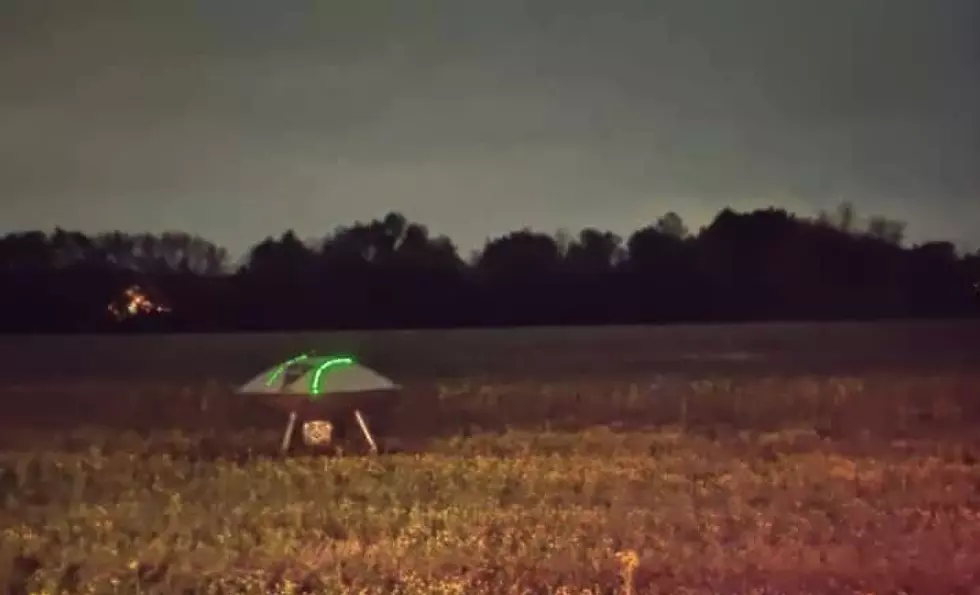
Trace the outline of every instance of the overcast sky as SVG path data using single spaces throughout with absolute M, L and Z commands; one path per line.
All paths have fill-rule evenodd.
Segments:
M 455 239 L 464 251 L 482 244 L 484 238 L 526 225 L 546 231 L 595 225 L 625 234 L 675 209 L 696 229 L 727 204 L 739 210 L 776 204 L 805 215 L 850 199 L 863 214 L 881 213 L 909 220 L 912 239 L 940 237 L 980 244 L 980 4 L 970 0 L 350 0 L 295 2 L 284 0 L 117 0 L 1 0 L 0 16 L 0 227 L 150 230 L 178 229 L 200 233 L 238 252 L 264 237 L 293 227 L 303 237 L 320 236 L 343 224 L 397 210 Z

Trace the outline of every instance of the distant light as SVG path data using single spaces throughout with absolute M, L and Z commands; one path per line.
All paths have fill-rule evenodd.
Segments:
M 122 293 L 124 300 L 122 303 L 117 302 L 111 303 L 106 307 L 117 321 L 142 315 L 157 313 L 163 313 L 172 311 L 169 307 L 153 302 L 143 291 L 138 285 L 134 285 L 125 289 Z

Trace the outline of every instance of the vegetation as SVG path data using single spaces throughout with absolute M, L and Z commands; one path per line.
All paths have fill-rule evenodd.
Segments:
M 410 441 L 511 429 L 575 431 L 599 425 L 627 428 L 677 426 L 693 431 L 721 432 L 743 430 L 766 431 L 805 427 L 830 437 L 855 438 L 867 433 L 887 440 L 971 432 L 980 419 L 979 371 L 935 375 L 897 372 L 835 377 L 786 375 L 688 378 L 680 375 L 646 375 L 542 381 L 530 379 L 456 379 L 435 383 L 420 381 L 410 384 L 376 422 L 383 433 Z M 88 426 L 147 432 L 162 429 L 213 433 L 212 447 L 220 448 L 224 436 L 238 437 L 243 428 L 280 431 L 286 414 L 263 401 L 234 394 L 223 384 L 179 387 L 135 382 L 78 382 L 28 385 L 5 390 L 0 405 L 0 444 L 15 439 L 18 432 L 57 431 Z M 46 442 L 31 443 L 33 448 L 43 448 Z
M 14 233 L 0 240 L 0 330 L 27 332 L 83 332 L 136 329 L 213 331 L 598 324 L 621 324 L 680 321 L 813 320 L 897 317 L 963 317 L 979 313 L 980 254 L 959 254 L 952 243 L 939 241 L 910 246 L 903 244 L 904 224 L 877 215 L 861 222 L 846 204 L 836 214 L 807 219 L 774 209 L 741 214 L 726 209 L 695 235 L 673 212 L 623 239 L 602 230 L 586 229 L 576 236 L 522 230 L 492 239 L 470 259 L 461 258 L 452 242 L 393 212 L 379 220 L 341 228 L 322 240 L 303 242 L 292 231 L 256 244 L 239 266 L 232 266 L 225 250 L 206 240 L 182 233 L 156 235 L 113 232 L 92 237 L 69 231 Z M 140 308 L 118 303 L 134 284 L 141 288 Z M 159 312 L 118 322 L 118 312 Z
M 743 325 L 711 325 L 498 329 L 445 329 L 441 330 L 302 333 L 160 334 L 31 336 L 0 336 L 0 361 L 5 365 L 1 382 L 24 387 L 43 400 L 94 383 L 98 391 L 111 392 L 126 384 L 142 395 L 212 384 L 241 384 L 266 367 L 304 352 L 349 355 L 403 384 L 430 386 L 434 379 L 464 379 L 469 382 L 497 384 L 521 381 L 575 383 L 582 381 L 646 382 L 652 374 L 682 374 L 695 379 L 711 376 L 857 375 L 888 374 L 894 371 L 949 374 L 980 369 L 980 321 L 903 321 L 899 322 Z
M 589 228 L 573 239 L 525 230 L 492 240 L 466 263 L 451 242 L 396 214 L 339 230 L 320 242 L 302 242 L 292 232 L 260 242 L 233 272 L 223 249 L 187 234 L 139 235 L 26 232 L 0 238 L 0 330 L 30 333 L 0 342 L 6 385 L 0 391 L 0 588 L 12 593 L 493 593 L 602 594 L 765 592 L 955 592 L 980 583 L 980 450 L 976 326 L 957 321 L 942 326 L 689 327 L 654 336 L 640 327 L 573 331 L 571 324 L 970 315 L 976 313 L 980 255 L 960 255 L 949 242 L 903 246 L 903 225 L 878 216 L 859 226 L 847 206 L 834 216 L 807 220 L 773 209 L 742 215 L 726 210 L 694 236 L 673 213 L 626 239 Z M 316 457 L 300 448 L 286 456 L 277 453 L 286 414 L 272 404 L 231 394 L 227 383 L 308 348 L 344 351 L 404 382 L 406 392 L 386 410 L 368 412 L 386 453 L 363 458 L 353 433 L 338 427 L 344 457 Z M 359 333 L 38 338 L 40 332 L 505 326 L 555 324 L 522 333 L 489 330 Z M 830 377 L 815 370 L 844 353 L 871 353 L 879 365 Z
M 231 398 L 222 388 L 117 392 L 81 385 L 52 402 L 3 402 L 0 456 L 0 578 L 15 592 L 446 593 L 686 593 L 759 592 L 764 588 L 803 593 L 956 592 L 980 581 L 980 447 L 974 429 L 979 418 L 975 376 L 891 376 L 860 378 L 784 377 L 689 379 L 667 377 L 543 383 L 452 380 L 418 392 L 390 418 L 385 434 L 399 451 L 376 458 L 355 456 L 356 442 L 342 458 L 273 455 L 283 420 L 256 403 Z

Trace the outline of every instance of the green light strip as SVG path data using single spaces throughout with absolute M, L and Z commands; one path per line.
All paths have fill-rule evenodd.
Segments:
M 308 358 L 308 354 L 302 354 L 280 364 L 270 375 L 267 382 L 267 386 L 272 386 L 277 379 L 284 374 L 285 370 L 291 365 L 300 361 L 302 361 Z
M 314 398 L 320 394 L 322 388 L 321 384 L 324 373 L 330 368 L 343 365 L 350 365 L 354 364 L 353 358 L 347 357 L 337 357 L 326 361 L 317 367 L 312 377 L 310 386 L 311 398 Z

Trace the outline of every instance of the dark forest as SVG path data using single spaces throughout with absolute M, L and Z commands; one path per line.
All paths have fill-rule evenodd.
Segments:
M 256 243 L 239 264 L 230 261 L 226 250 L 202 238 L 185 233 L 137 234 L 114 232 L 91 236 L 63 229 L 12 233 L 0 238 L 0 330 L 7 332 L 215 332 L 220 331 L 475 327 L 486 326 L 636 324 L 794 320 L 856 320 L 977 316 L 980 312 L 980 252 L 961 255 L 950 241 L 907 245 L 904 223 L 880 216 L 859 219 L 849 204 L 833 212 L 804 218 L 773 208 L 741 214 L 726 209 L 694 234 L 674 212 L 624 238 L 596 229 L 551 235 L 523 229 L 489 240 L 477 254 L 461 255 L 449 237 L 432 235 L 425 227 L 394 212 L 371 222 L 342 227 L 317 242 L 301 239 L 292 231 Z

